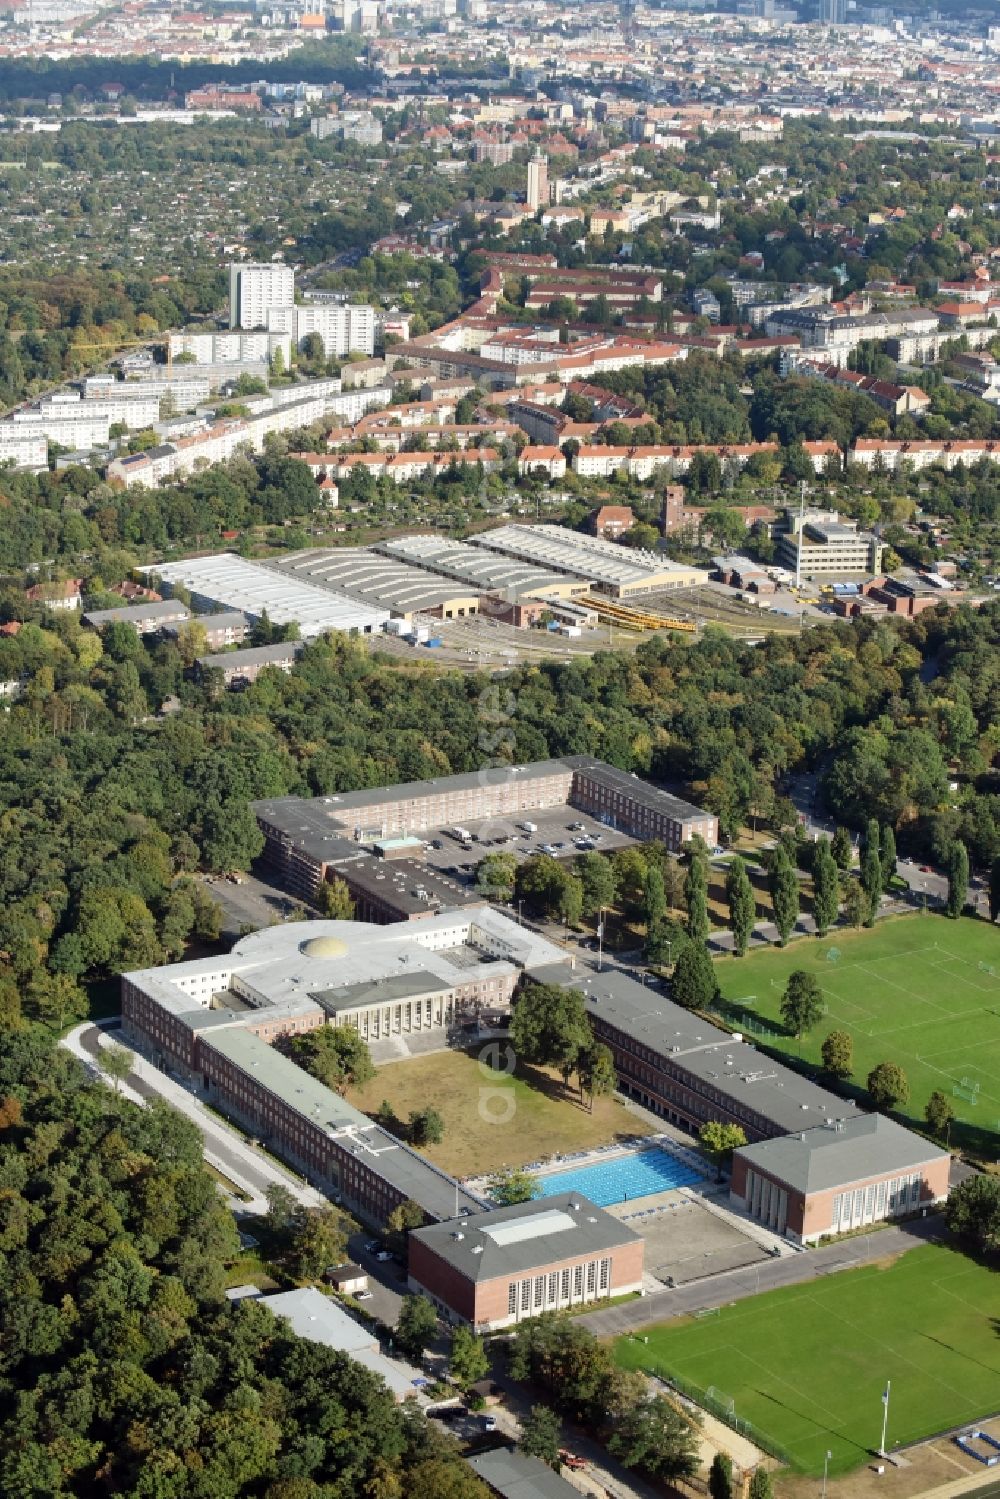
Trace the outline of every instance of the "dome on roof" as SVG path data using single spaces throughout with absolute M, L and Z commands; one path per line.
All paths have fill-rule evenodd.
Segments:
M 322 959 L 332 959 L 346 956 L 348 952 L 348 944 L 341 938 L 331 935 L 323 935 L 308 940 L 301 944 L 301 950 L 303 954 L 311 958 Z

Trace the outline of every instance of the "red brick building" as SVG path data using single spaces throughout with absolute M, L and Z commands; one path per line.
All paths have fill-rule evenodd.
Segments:
M 590 530 L 595 536 L 611 540 L 617 540 L 635 524 L 635 517 L 630 506 L 605 505 L 598 508 L 590 518 Z
M 752 1217 L 798 1243 L 814 1243 L 822 1236 L 833 1235 L 885 1220 L 905 1216 L 947 1198 L 951 1155 L 883 1115 L 868 1114 L 828 1122 L 822 1126 L 745 1146 L 734 1154 L 731 1182 L 731 1199 Z
M 642 1284 L 644 1241 L 638 1234 L 579 1194 L 568 1193 L 427 1226 L 409 1234 L 409 1282 L 411 1290 L 426 1294 L 449 1321 L 469 1323 L 477 1332 L 502 1328 L 543 1313 L 638 1291 Z

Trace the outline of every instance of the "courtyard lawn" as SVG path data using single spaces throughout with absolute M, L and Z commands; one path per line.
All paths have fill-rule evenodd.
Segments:
M 348 1093 L 350 1102 L 373 1115 L 386 1098 L 404 1123 L 412 1110 L 432 1105 L 444 1119 L 444 1137 L 440 1145 L 426 1147 L 422 1153 L 445 1170 L 463 1177 L 480 1175 L 503 1166 L 526 1165 L 550 1155 L 582 1150 L 651 1131 L 614 1098 L 595 1099 L 593 1114 L 573 1090 L 566 1094 L 560 1077 L 543 1069 L 521 1066 L 513 1077 L 494 1072 L 474 1054 L 457 1051 L 442 1051 L 381 1065 L 373 1082 Z
M 831 932 L 826 939 L 802 938 L 783 950 L 772 948 L 740 959 L 724 958 L 716 962 L 726 1022 L 767 1047 L 819 1069 L 821 1044 L 831 1030 L 848 1030 L 854 1039 L 854 1072 L 847 1088 L 864 1090 L 867 1075 L 878 1062 L 889 1060 L 902 1066 L 910 1084 L 910 1099 L 900 1115 L 922 1125 L 925 1103 L 933 1090 L 945 1092 L 957 1112 L 951 1135 L 952 1145 L 994 1156 L 1000 1124 L 1000 931 L 975 917 L 953 921 L 933 913 L 883 920 L 872 930 Z M 801 968 L 815 975 L 823 991 L 827 1013 L 801 1043 L 783 1030 L 778 1007 L 789 973 Z
M 766 1293 L 722 1308 L 719 1313 L 649 1329 L 647 1342 L 628 1336 L 617 1341 L 616 1356 L 621 1365 L 676 1377 L 692 1394 L 715 1388 L 715 1397 L 728 1403 L 801 1472 L 822 1475 L 825 1452 L 831 1451 L 830 1473 L 846 1471 L 864 1462 L 880 1446 L 883 1412 L 882 1393 L 890 1380 L 887 1451 L 996 1412 L 1000 1403 L 1000 1340 L 996 1327 L 997 1272 L 950 1248 L 929 1244 L 907 1252 L 888 1265 L 874 1264 L 815 1280 L 807 1286 Z

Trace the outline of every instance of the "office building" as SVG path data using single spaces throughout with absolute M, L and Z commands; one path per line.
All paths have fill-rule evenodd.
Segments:
M 857 521 L 842 519 L 837 513 L 814 510 L 800 514 L 792 510 L 786 513 L 784 528 L 777 536 L 777 561 L 804 579 L 832 575 L 877 575 L 881 573 L 885 544 L 873 533 L 860 530 Z
M 440 1223 L 412 1232 L 409 1239 L 409 1283 L 411 1291 L 427 1295 L 446 1319 L 470 1325 L 478 1333 L 496 1331 L 535 1316 L 639 1291 L 642 1285 L 644 1240 L 625 1224 L 578 1193 L 565 1193 Z
M 274 307 L 294 305 L 294 273 L 291 267 L 277 262 L 264 264 L 247 262 L 230 264 L 230 293 L 229 322 L 230 328 L 252 330 L 266 327 L 268 310 Z

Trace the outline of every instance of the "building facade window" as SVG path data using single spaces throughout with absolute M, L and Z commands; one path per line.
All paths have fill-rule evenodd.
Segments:
M 517 1311 L 517 1282 L 510 1282 L 508 1290 L 508 1316 L 515 1316 Z

